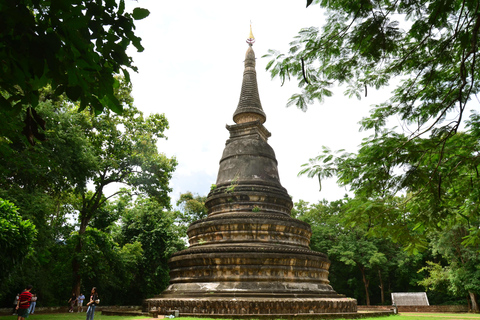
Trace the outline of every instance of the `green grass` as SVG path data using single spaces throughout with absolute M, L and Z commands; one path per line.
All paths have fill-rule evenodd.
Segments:
M 402 313 L 391 319 L 394 320 L 463 320 L 480 319 L 480 314 L 460 313 Z
M 402 314 L 383 317 L 360 318 L 363 320 L 480 320 L 480 314 L 452 313 L 400 313 Z M 87 314 L 83 313 L 54 313 L 52 314 L 35 314 L 28 317 L 28 320 L 85 320 Z M 111 316 L 101 315 L 101 312 L 96 312 L 94 319 L 97 320 L 127 320 L 146 319 L 151 318 L 144 316 Z M 178 320 L 215 320 L 212 318 L 203 318 L 181 317 Z M 10 315 L 8 316 L 0 316 L 0 320 L 16 320 L 18 316 Z

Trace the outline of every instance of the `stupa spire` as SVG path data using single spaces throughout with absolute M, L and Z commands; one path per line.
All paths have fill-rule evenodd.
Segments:
M 255 66 L 256 65 L 254 52 L 252 46 L 255 41 L 250 24 L 250 33 L 247 42 L 249 46 L 246 53 L 244 62 L 245 66 L 243 77 L 242 87 L 239 102 L 236 111 L 234 112 L 233 119 L 235 123 L 239 124 L 258 120 L 263 124 L 266 120 L 266 116 L 264 112 L 260 101 L 257 82 Z
M 250 23 L 250 31 L 249 38 L 245 41 L 250 45 L 248 46 L 252 46 L 255 41 L 255 39 L 252 32 L 252 27 Z

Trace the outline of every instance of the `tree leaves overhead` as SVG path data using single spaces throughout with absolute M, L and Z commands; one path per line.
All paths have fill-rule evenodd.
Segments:
M 272 50 L 265 56 L 272 60 L 266 65 L 273 79 L 277 77 L 282 81 L 296 79 L 302 92 L 292 95 L 287 105 L 295 105 L 304 111 L 315 101 L 321 101 L 330 94 L 329 89 L 333 83 L 346 86 L 345 94 L 359 98 L 366 93 L 368 87 L 379 88 L 389 85 L 391 79 L 397 78 L 401 80 L 390 99 L 374 107 L 371 115 L 362 121 L 362 128 L 380 130 L 390 116 L 396 115 L 407 124 L 415 126 L 412 134 L 420 135 L 436 126 L 442 126 L 455 133 L 460 126 L 467 103 L 480 90 L 478 57 L 480 21 L 480 6 L 478 1 L 408 1 L 404 0 L 392 2 L 388 0 L 376 1 L 365 0 L 357 1 L 309 1 L 307 5 L 317 4 L 326 10 L 326 24 L 320 29 L 314 27 L 302 29 L 292 42 L 288 54 Z
M 142 8 L 135 8 L 133 11 L 132 15 L 135 20 L 140 20 L 145 18 L 150 14 L 149 10 Z
M 479 148 L 480 116 L 474 112 L 467 121 L 466 110 L 473 105 L 472 100 L 480 91 L 480 66 L 478 62 L 480 21 L 480 2 L 472 0 L 452 0 L 428 1 L 418 0 L 342 1 L 307 0 L 307 6 L 318 5 L 326 10 L 326 23 L 320 28 L 313 27 L 302 29 L 292 42 L 287 53 L 270 50 L 266 56 L 270 58 L 267 68 L 273 77 L 282 81 L 295 79 L 301 91 L 292 95 L 286 106 L 295 105 L 305 111 L 310 103 L 326 99 L 333 84 L 345 87 L 346 96 L 361 98 L 369 89 L 386 87 L 394 80 L 398 84 L 384 102 L 374 106 L 370 114 L 360 121 L 360 130 L 374 130 L 372 135 L 364 140 L 357 153 L 333 152 L 328 149 L 305 165 L 300 173 L 321 179 L 336 177 L 340 186 L 348 186 L 355 195 L 352 210 L 359 213 L 352 221 L 360 222 L 364 217 L 360 212 L 369 212 L 368 218 L 372 220 L 372 230 L 381 230 L 387 225 L 395 240 L 409 243 L 411 251 L 424 247 L 428 233 L 446 230 L 453 225 L 461 225 L 466 231 L 461 245 L 476 246 L 480 243 L 478 205 L 480 201 L 479 186 Z M 390 128 L 392 122 L 400 122 L 401 128 Z M 412 230 L 418 236 L 411 239 Z
M 128 69 L 137 71 L 131 58 L 126 53 L 127 48 L 131 43 L 139 51 L 143 51 L 139 38 L 134 33 L 135 28 L 134 21 L 142 19 L 149 15 L 149 11 L 141 8 L 135 8 L 132 14 L 125 12 L 124 0 L 117 1 L 109 0 L 90 1 L 82 0 L 21 0 L 17 1 L 3 1 L 0 6 L 0 89 L 7 94 L 0 96 L 0 110 L 5 113 L 11 112 L 12 108 L 20 111 L 22 105 L 29 105 L 35 108 L 39 100 L 39 91 L 49 83 L 56 94 L 65 93 L 71 101 L 80 101 L 82 109 L 89 107 L 100 113 L 105 107 L 118 113 L 122 112 L 122 106 L 114 94 L 114 88 L 119 85 L 114 76 L 122 72 L 129 82 Z
M 475 125 L 476 129 L 466 133 L 458 133 L 446 141 L 441 138 L 419 139 L 411 140 L 404 134 L 386 131 L 381 135 L 365 139 L 357 153 L 333 152 L 326 148 L 322 154 L 312 159 L 306 164 L 300 174 L 306 174 L 311 177 L 317 176 L 322 179 L 336 176 L 341 186 L 349 186 L 358 201 L 356 210 L 365 212 L 368 204 L 382 204 L 382 208 L 369 217 L 375 221 L 375 227 L 385 228 L 384 223 L 388 223 L 395 240 L 410 243 L 413 247 L 421 247 L 422 237 L 418 236 L 413 239 L 409 236 L 413 226 L 403 228 L 402 214 L 389 214 L 398 211 L 409 215 L 409 221 L 415 225 L 439 230 L 456 223 L 465 224 L 468 231 L 463 244 L 478 245 L 480 239 L 478 229 L 480 222 L 478 211 L 480 180 L 479 170 L 480 162 L 478 155 L 480 151 L 478 141 L 478 124 L 477 118 L 469 125 Z M 389 200 L 400 195 L 404 200 L 393 203 Z M 363 219 L 361 215 L 357 215 L 358 221 Z

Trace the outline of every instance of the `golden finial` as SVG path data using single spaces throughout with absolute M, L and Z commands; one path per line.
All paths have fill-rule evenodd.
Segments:
M 252 32 L 251 20 L 250 23 L 250 32 L 249 37 L 246 41 L 251 47 L 255 41 L 255 39 Z

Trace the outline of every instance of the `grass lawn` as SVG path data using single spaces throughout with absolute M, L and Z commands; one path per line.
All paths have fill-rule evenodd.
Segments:
M 480 314 L 462 313 L 401 313 L 393 317 L 392 320 L 463 320 L 476 319 L 480 319 Z
M 475 319 L 480 320 L 480 314 L 452 313 L 400 313 L 402 314 L 383 317 L 360 318 L 363 320 L 470 320 Z M 35 314 L 28 317 L 28 320 L 85 320 L 87 314 L 83 313 L 55 313 L 53 314 Z M 96 312 L 94 318 L 96 320 L 125 320 L 146 319 L 150 319 L 150 317 L 140 316 L 111 316 L 101 315 L 101 312 Z M 214 320 L 210 318 L 200 318 L 180 317 L 179 320 Z M 0 320 L 16 320 L 18 316 L 10 315 L 8 316 L 0 316 Z

